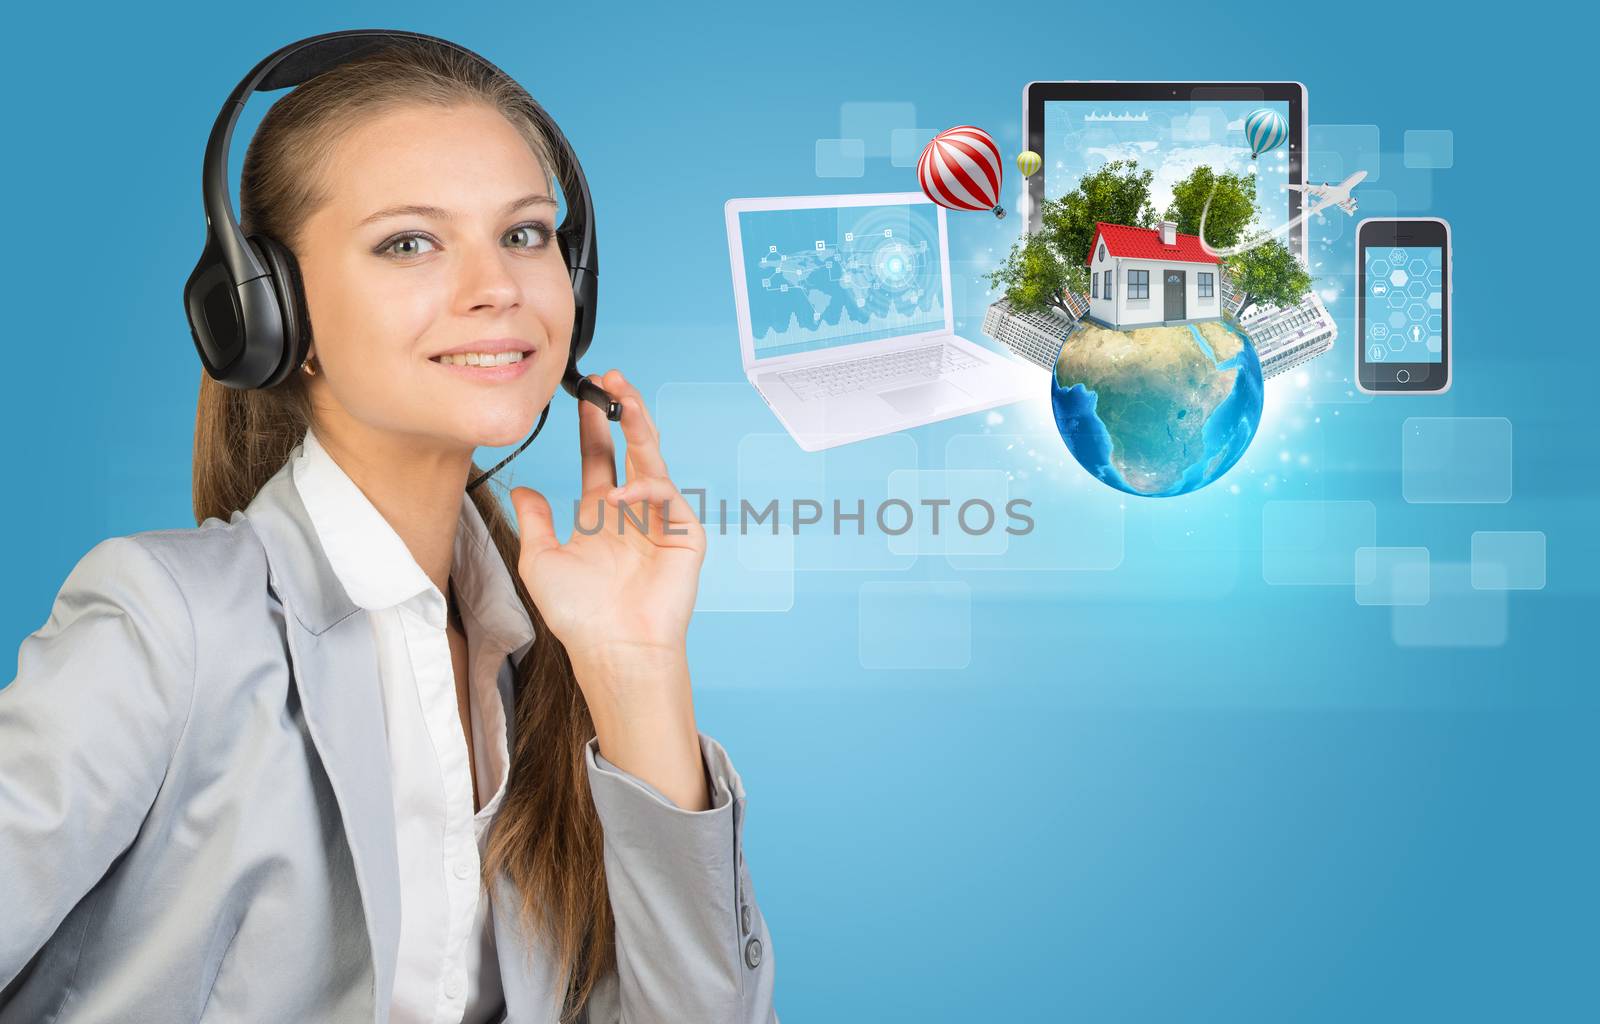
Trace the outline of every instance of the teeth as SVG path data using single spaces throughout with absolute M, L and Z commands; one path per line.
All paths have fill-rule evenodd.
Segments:
M 452 355 L 444 355 L 434 358 L 437 362 L 455 365 L 490 366 L 500 365 L 518 362 L 523 359 L 523 353 L 519 351 L 509 351 L 495 354 L 483 353 L 467 353 Z

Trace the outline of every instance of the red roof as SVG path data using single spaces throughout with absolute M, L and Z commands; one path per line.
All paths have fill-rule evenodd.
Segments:
M 1220 264 L 1220 258 L 1206 253 L 1197 235 L 1176 233 L 1176 245 L 1165 245 L 1161 242 L 1159 230 L 1097 222 L 1095 235 L 1092 239 L 1086 264 L 1091 264 L 1099 242 L 1103 240 L 1110 255 L 1120 257 L 1195 263 Z

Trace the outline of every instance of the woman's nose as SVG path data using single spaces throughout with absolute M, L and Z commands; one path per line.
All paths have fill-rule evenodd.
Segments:
M 462 249 L 463 255 L 458 272 L 460 276 L 458 290 L 463 302 L 468 308 L 514 305 L 520 301 L 521 287 L 510 263 L 512 256 L 499 246 L 467 246 Z

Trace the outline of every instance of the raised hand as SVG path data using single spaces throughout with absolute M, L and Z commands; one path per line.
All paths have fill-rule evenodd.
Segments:
M 555 536 L 549 501 L 537 490 L 520 486 L 510 491 L 522 538 L 517 570 L 549 628 L 565 646 L 595 722 L 603 754 L 614 763 L 649 780 L 682 806 L 704 806 L 703 776 L 689 684 L 685 643 L 707 539 L 693 508 L 668 477 L 657 430 L 637 389 L 616 369 L 590 378 L 619 400 L 625 447 L 625 478 L 619 488 L 609 420 L 593 403 L 578 402 L 582 492 L 573 535 L 563 544 Z

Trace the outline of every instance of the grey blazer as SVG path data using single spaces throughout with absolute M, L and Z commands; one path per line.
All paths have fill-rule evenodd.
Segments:
M 17 677 L 0 694 L 0 1024 L 120 1022 L 388 1022 L 399 935 L 399 875 L 376 655 L 368 617 L 347 597 L 323 551 L 285 463 L 244 511 L 191 528 L 148 531 L 104 540 L 89 550 L 66 578 L 46 623 L 20 644 Z M 642 780 L 586 755 L 588 778 L 604 831 L 604 862 L 616 924 L 618 964 L 584 1007 L 588 1024 L 773 1024 L 774 955 L 741 848 L 745 790 L 720 743 L 701 733 L 714 807 L 697 813 L 678 808 Z M 517 892 L 503 873 L 490 892 L 507 1022 L 554 1022 L 566 979 L 555 977 L 543 944 L 517 927 Z

